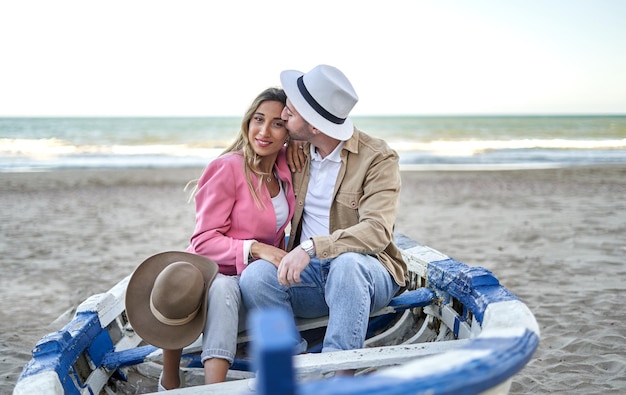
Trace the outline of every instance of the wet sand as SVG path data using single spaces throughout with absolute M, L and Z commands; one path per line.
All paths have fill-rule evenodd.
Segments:
M 403 172 L 403 186 L 397 230 L 468 265 L 486 267 L 498 277 L 501 283 L 523 299 L 534 313 L 541 329 L 541 343 L 532 360 L 513 380 L 511 394 L 565 393 L 573 394 L 626 393 L 626 310 L 621 303 L 626 296 L 626 167 L 579 168 L 512 171 Z M 183 189 L 188 180 L 199 177 L 202 168 L 104 171 L 63 171 L 32 173 L 0 173 L 0 348 L 0 393 L 10 393 L 38 338 L 61 327 L 70 319 L 76 306 L 93 293 L 106 291 L 148 256 L 164 250 L 185 248 L 194 225 L 194 208 Z

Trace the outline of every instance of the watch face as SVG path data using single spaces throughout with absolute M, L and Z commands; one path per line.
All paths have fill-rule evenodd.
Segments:
M 315 255 L 314 250 L 314 246 L 313 241 L 309 239 L 301 243 L 301 247 L 312 259 Z

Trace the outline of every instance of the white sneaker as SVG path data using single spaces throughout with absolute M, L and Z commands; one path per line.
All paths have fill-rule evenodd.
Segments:
M 162 392 L 169 391 L 163 387 L 161 380 L 162 380 L 163 372 L 161 371 L 160 375 L 159 375 L 157 387 L 157 392 Z M 185 383 L 184 382 L 185 377 L 182 371 L 180 369 L 179 371 L 179 382 L 180 384 L 178 388 L 183 388 Z

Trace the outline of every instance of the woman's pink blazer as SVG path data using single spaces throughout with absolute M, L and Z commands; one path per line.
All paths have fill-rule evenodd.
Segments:
M 283 184 L 289 208 L 289 217 L 277 232 L 276 216 L 268 189 L 263 187 L 259 195 L 265 207 L 258 207 L 251 194 L 244 175 L 243 164 L 243 156 L 239 153 L 230 153 L 219 157 L 210 162 L 199 180 L 197 193 L 195 197 L 196 207 L 196 226 L 187 251 L 208 257 L 218 263 L 222 274 L 231 275 L 239 274 L 247 267 L 243 255 L 243 241 L 251 239 L 285 249 L 285 228 L 293 216 L 295 203 L 291 174 L 286 161 L 284 148 L 279 152 L 274 169 Z M 257 177 L 252 173 L 253 185 L 257 185 Z

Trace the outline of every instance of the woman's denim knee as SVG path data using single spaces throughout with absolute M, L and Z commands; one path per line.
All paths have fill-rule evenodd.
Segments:
M 239 286 L 236 277 L 231 277 L 223 275 L 218 275 L 214 280 L 210 287 L 209 292 L 209 297 L 224 301 L 228 303 L 234 303 L 238 306 L 241 298 L 240 293 Z

